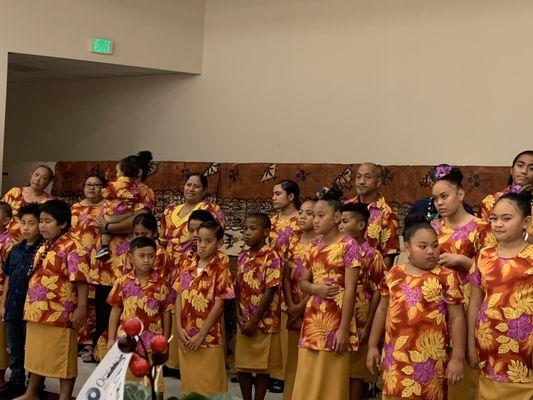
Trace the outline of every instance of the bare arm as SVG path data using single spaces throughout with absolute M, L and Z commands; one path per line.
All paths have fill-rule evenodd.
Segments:
M 357 281 L 359 274 L 360 268 L 349 268 L 345 270 L 345 277 L 344 296 L 343 300 L 341 322 L 338 330 L 335 336 L 335 351 L 338 353 L 342 353 L 348 350 L 348 343 L 349 345 L 348 334 L 351 320 L 353 316 L 355 301 L 355 293 Z
M 171 323 L 172 319 L 170 310 L 164 312 L 162 318 L 163 334 L 167 340 L 170 338 L 171 332 Z
M 375 375 L 378 373 L 380 366 L 379 342 L 384 332 L 389 303 L 389 296 L 382 296 L 375 314 L 369 339 L 369 344 L 367 356 L 367 366 L 372 374 Z
M 447 373 L 448 383 L 454 385 L 463 379 L 466 341 L 466 322 L 463 304 L 456 304 L 454 305 L 448 304 L 447 307 L 450 322 L 452 345 L 452 351 L 451 358 L 448 364 Z
M 116 339 L 117 332 L 122 312 L 122 308 L 113 305 L 110 315 L 109 319 L 108 332 L 108 348 L 110 348 L 114 343 Z
M 88 286 L 87 282 L 80 281 L 76 282 L 77 290 L 77 307 L 74 311 L 72 315 L 72 321 L 75 328 L 80 328 L 85 322 L 87 318 L 87 313 L 88 291 Z
M 4 288 L 2 294 L 0 298 L 0 320 L 4 322 L 6 308 L 5 303 L 9 286 L 9 276 L 5 276 Z
M 175 304 L 175 311 L 174 315 L 175 317 L 176 331 L 177 329 L 179 339 L 182 344 L 187 344 L 190 339 L 190 337 L 182 325 L 181 316 L 182 309 L 181 304 L 181 295 L 177 293 Z
M 104 218 L 101 216 L 94 218 L 94 221 L 98 227 L 101 232 L 105 232 L 104 231 L 107 224 L 107 232 L 114 234 L 131 234 L 133 227 L 133 220 L 137 215 L 142 214 L 149 213 L 149 209 L 144 208 L 143 209 L 135 211 L 132 215 L 119 222 L 115 223 L 107 223 Z
M 312 273 L 308 269 L 304 267 L 303 269 L 302 276 L 300 283 L 300 287 L 303 293 L 310 295 L 314 295 L 330 299 L 332 298 L 341 291 L 341 286 L 330 283 L 312 283 Z
M 368 340 L 372 326 L 372 323 L 381 298 L 380 292 L 376 290 L 373 292 L 372 297 L 370 301 L 369 310 L 367 320 L 361 332 L 360 337 L 360 343 L 365 344 Z

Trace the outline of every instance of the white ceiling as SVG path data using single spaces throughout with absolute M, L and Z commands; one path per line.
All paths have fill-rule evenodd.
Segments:
M 8 82 L 36 81 L 41 80 L 84 79 L 147 75 L 175 74 L 176 72 L 154 69 L 129 66 L 95 62 L 52 57 L 13 53 L 9 53 L 8 60 Z

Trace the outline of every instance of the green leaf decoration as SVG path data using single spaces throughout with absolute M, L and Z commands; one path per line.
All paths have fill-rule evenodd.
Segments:
M 149 389 L 145 386 L 140 383 L 128 381 L 126 381 L 124 388 L 124 400 L 151 400 L 151 393 Z

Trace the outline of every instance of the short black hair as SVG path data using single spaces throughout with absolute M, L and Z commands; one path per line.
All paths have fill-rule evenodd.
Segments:
M 268 215 L 264 213 L 259 212 L 255 212 L 246 216 L 246 219 L 255 219 L 259 220 L 262 226 L 265 230 L 270 230 L 271 228 L 271 221 Z
M 150 151 L 144 150 L 146 151 L 141 151 L 134 157 L 137 157 L 138 165 L 141 171 L 142 171 L 141 176 L 141 180 L 143 183 L 146 179 L 150 171 L 150 166 L 153 159 L 153 155 Z
M 523 218 L 531 215 L 531 210 L 533 206 L 533 197 L 531 192 L 531 188 L 528 190 L 523 190 L 519 193 L 510 192 L 502 196 L 496 201 L 495 205 L 504 200 L 507 200 L 513 202 L 519 210 Z
M 85 182 L 90 178 L 95 178 L 99 179 L 102 185 L 102 187 L 106 187 L 108 185 L 108 181 L 105 175 L 102 171 L 96 172 L 98 171 L 91 171 L 85 178 Z
M 40 206 L 40 213 L 44 212 L 50 214 L 57 221 L 58 225 L 65 223 L 66 225 L 62 232 L 65 232 L 70 229 L 71 225 L 71 212 L 70 208 L 66 202 L 57 199 L 53 199 L 47 201 Z
M 526 155 L 533 156 L 533 150 L 524 150 L 516 155 L 512 163 L 512 167 L 514 167 L 518 160 L 521 156 Z M 508 181 L 508 186 L 511 186 L 513 183 L 513 179 L 512 175 L 510 175 Z
M 210 221 L 215 221 L 214 217 L 209 211 L 205 210 L 195 210 L 193 211 L 192 211 L 188 219 L 188 223 L 192 220 L 197 220 L 202 222 L 202 223 Z
M 431 230 L 436 234 L 434 229 L 428 219 L 424 216 L 420 214 L 413 213 L 408 215 L 405 219 L 404 223 L 403 236 L 405 243 L 409 242 L 410 240 L 418 230 L 423 229 Z
M 37 220 L 39 220 L 40 214 L 41 208 L 40 210 L 40 205 L 37 203 L 28 203 L 30 204 L 23 205 L 19 210 L 17 214 L 17 215 L 19 219 L 23 217 L 25 215 L 31 215 L 35 216 Z
M 130 251 L 132 254 L 134 250 L 138 248 L 148 247 L 152 247 L 155 251 L 157 248 L 156 242 L 152 239 L 143 235 L 132 240 L 130 244 Z
M 143 214 L 138 214 L 133 220 L 133 226 L 140 225 L 149 230 L 152 232 L 157 233 L 158 231 L 158 225 L 157 220 L 153 214 L 149 213 L 141 213 Z
M 214 221 L 208 221 L 204 222 L 199 226 L 198 231 L 201 229 L 205 229 L 210 231 L 214 233 L 216 237 L 219 241 L 223 239 L 224 235 L 224 229 L 218 222 L 213 220 Z
M 203 190 L 207 190 L 208 186 L 208 181 L 207 177 L 203 174 L 199 172 L 191 172 L 186 175 L 186 181 L 184 182 L 187 182 L 190 178 L 195 176 L 199 178 L 202 185 Z
M 367 224 L 370 217 L 370 213 L 368 210 L 368 206 L 360 202 L 356 202 L 358 203 L 347 203 L 342 205 L 340 211 L 343 212 L 350 212 L 354 214 L 359 218 L 365 222 L 365 224 Z
M 279 184 L 283 190 L 289 195 L 289 194 L 293 194 L 294 198 L 293 202 L 296 208 L 299 209 L 302 203 L 300 196 L 300 187 L 295 181 L 287 179 L 285 179 L 278 182 L 278 186 Z
M 0 210 L 4 213 L 6 217 L 11 218 L 12 218 L 13 214 L 13 212 L 12 208 L 10 204 L 4 201 L 0 201 Z

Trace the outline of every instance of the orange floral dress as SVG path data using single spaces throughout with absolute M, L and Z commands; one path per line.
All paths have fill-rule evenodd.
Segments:
M 389 396 L 434 400 L 446 398 L 446 372 L 447 354 L 450 341 L 447 324 L 447 304 L 457 305 L 463 302 L 460 281 L 456 271 L 443 267 L 438 267 L 416 276 L 406 274 L 406 265 L 395 265 L 387 274 L 381 285 L 381 296 L 389 296 L 389 302 L 385 329 L 386 333 L 382 357 L 383 383 L 383 394 Z
M 163 246 L 176 246 L 189 240 L 188 223 L 189 214 L 180 217 L 179 214 L 185 204 L 177 204 L 173 203 L 165 208 L 161 221 L 160 228 L 160 241 Z M 201 210 L 205 210 L 209 212 L 213 215 L 217 222 L 224 226 L 225 224 L 225 218 L 219 205 L 203 200 L 196 204 L 196 205 L 192 211 Z
M 128 177 L 122 176 L 111 182 L 107 186 L 103 188 L 102 193 L 104 200 L 103 210 L 104 216 L 119 216 L 131 214 L 135 211 L 136 205 L 138 201 L 140 193 L 139 189 L 134 179 Z
M 307 255 L 311 247 L 311 243 L 301 243 L 302 232 L 300 231 L 292 236 L 294 238 L 291 241 L 287 255 L 286 268 L 288 268 L 291 295 L 294 303 L 296 304 L 301 302 L 305 295 L 300 288 L 300 283 Z M 295 331 L 300 331 L 303 321 L 303 314 L 299 317 L 293 320 L 289 315 L 288 317 L 286 326 L 288 330 Z
M 400 253 L 400 244 L 398 232 L 399 221 L 397 215 L 387 203 L 383 196 L 379 196 L 376 200 L 368 205 L 368 209 L 370 213 L 365 238 L 372 247 L 380 251 L 383 256 L 396 255 Z M 359 195 L 345 202 L 348 203 L 356 203 L 360 201 Z
M 478 217 L 486 221 L 487 221 L 489 217 L 496 202 L 504 195 L 511 192 L 520 192 L 520 186 L 515 186 L 513 187 L 509 186 L 502 191 L 494 194 L 490 194 L 485 197 L 482 201 L 479 207 L 478 213 Z
M 80 202 L 72 205 L 71 210 L 72 216 L 70 234 L 81 243 L 85 250 L 90 255 L 92 252 L 97 250 L 96 243 L 100 234 L 97 226 L 93 221 L 95 217 L 102 215 L 102 205 L 96 205 L 92 206 L 88 205 L 84 205 Z M 91 344 L 95 326 L 95 319 L 96 317 L 94 303 L 95 294 L 94 287 L 90 284 L 89 289 L 88 314 L 87 321 L 84 327 L 79 330 L 79 342 L 85 344 Z
M 285 261 L 288 257 L 289 248 L 294 241 L 297 240 L 297 235 L 301 230 L 298 224 L 298 217 L 297 215 L 290 218 L 282 219 L 277 212 L 271 219 L 271 224 L 270 237 L 269 237 L 271 248 L 272 246 Z
M 360 328 L 364 327 L 367 322 L 370 309 L 370 302 L 374 293 L 380 291 L 380 285 L 385 276 L 386 267 L 384 263 L 383 256 L 367 242 L 360 245 L 361 255 L 361 269 L 359 274 L 356 292 L 356 298 L 354 315 L 356 319 L 356 326 Z
M 503 258 L 499 257 L 495 246 L 483 249 L 472 268 L 469 277 L 471 284 L 483 291 L 484 297 L 476 321 L 475 337 L 481 372 L 486 377 L 497 382 L 533 383 L 533 245 L 531 243 L 514 258 Z
M 112 286 L 116 280 L 122 276 L 123 267 L 126 263 L 129 250 L 129 242 L 126 235 L 112 235 L 109 249 L 112 256 L 105 260 L 97 260 L 95 256 L 97 252 L 96 249 L 101 247 L 101 238 L 99 234 L 95 249 L 91 254 L 91 264 L 89 276 L 89 282 L 95 285 Z M 137 184 L 140 193 L 137 205 L 135 207 L 135 211 L 145 209 L 153 213 L 156 206 L 156 198 L 153 190 L 144 184 L 139 183 Z
M 219 250 L 215 256 L 199 274 L 197 270 L 198 258 L 194 257 L 182 267 L 179 277 L 174 283 L 173 287 L 181 298 L 181 324 L 191 338 L 198 333 L 214 306 L 217 299 L 226 300 L 235 298 L 232 276 L 230 272 L 229 258 Z M 210 329 L 201 346 L 205 348 L 222 346 L 222 335 L 221 318 Z
M 25 200 L 23 196 L 23 187 L 14 187 L 7 192 L 2 199 L 12 207 L 13 215 L 12 219 L 8 225 L 8 229 L 12 237 L 17 241 L 21 240 L 20 221 L 17 214 L 21 207 L 29 204 Z M 45 198 L 40 202 L 43 203 L 55 197 L 45 192 Z
M 89 266 L 89 257 L 81 243 L 67 232 L 52 242 L 47 242 L 39 248 L 34 259 L 33 274 L 30 279 L 24 310 L 24 320 L 60 327 L 73 329 L 71 317 L 77 306 L 77 291 L 76 282 L 86 282 Z
M 3 271 L 3 266 L 7 258 L 8 254 L 12 247 L 16 242 L 8 230 L 0 233 L 0 260 L 2 268 L 0 272 L 0 296 L 3 294 L 6 277 Z
M 152 337 L 159 334 L 163 334 L 163 314 L 172 310 L 175 302 L 175 293 L 171 286 L 154 271 L 145 282 L 141 282 L 137 277 L 134 270 L 118 279 L 114 285 L 107 299 L 108 304 L 114 307 L 118 307 L 122 309 L 120 321 L 125 321 L 136 317 L 140 319 L 145 329 L 140 336 L 146 346 L 148 346 Z M 117 337 L 123 334 L 122 324 L 120 324 L 117 333 Z
M 462 255 L 474 259 L 479 252 L 484 247 L 489 246 L 495 243 L 495 239 L 490 229 L 490 224 L 478 218 L 474 217 L 471 221 L 461 227 L 451 228 L 446 226 L 443 219 L 436 219 L 432 221 L 432 225 L 438 235 L 439 249 L 440 253 L 450 253 L 456 255 Z M 459 270 L 458 272 L 461 280 L 463 293 L 465 300 L 465 308 L 467 308 L 470 295 L 470 285 L 467 278 L 468 271 L 464 270 Z
M 264 245 L 255 255 L 251 255 L 250 250 L 245 250 L 239 255 L 237 263 L 236 292 L 240 314 L 245 321 L 249 320 L 256 312 L 266 289 L 277 287 L 274 297 L 258 324 L 258 329 L 264 334 L 275 333 L 280 332 L 281 303 L 280 302 L 281 266 L 282 262 L 277 252 L 267 245 Z
M 305 310 L 299 343 L 299 347 L 315 350 L 334 351 L 334 337 L 340 326 L 342 314 L 342 308 L 344 297 L 345 269 L 361 268 L 361 251 L 358 244 L 352 237 L 342 236 L 339 240 L 325 246 L 320 236 L 314 241 L 306 257 L 304 266 L 312 273 L 312 283 L 330 283 L 338 285 L 343 289 L 332 299 L 326 299 L 313 294 L 308 301 Z M 352 318 L 349 331 L 349 351 L 357 351 L 359 342 L 354 318 Z

